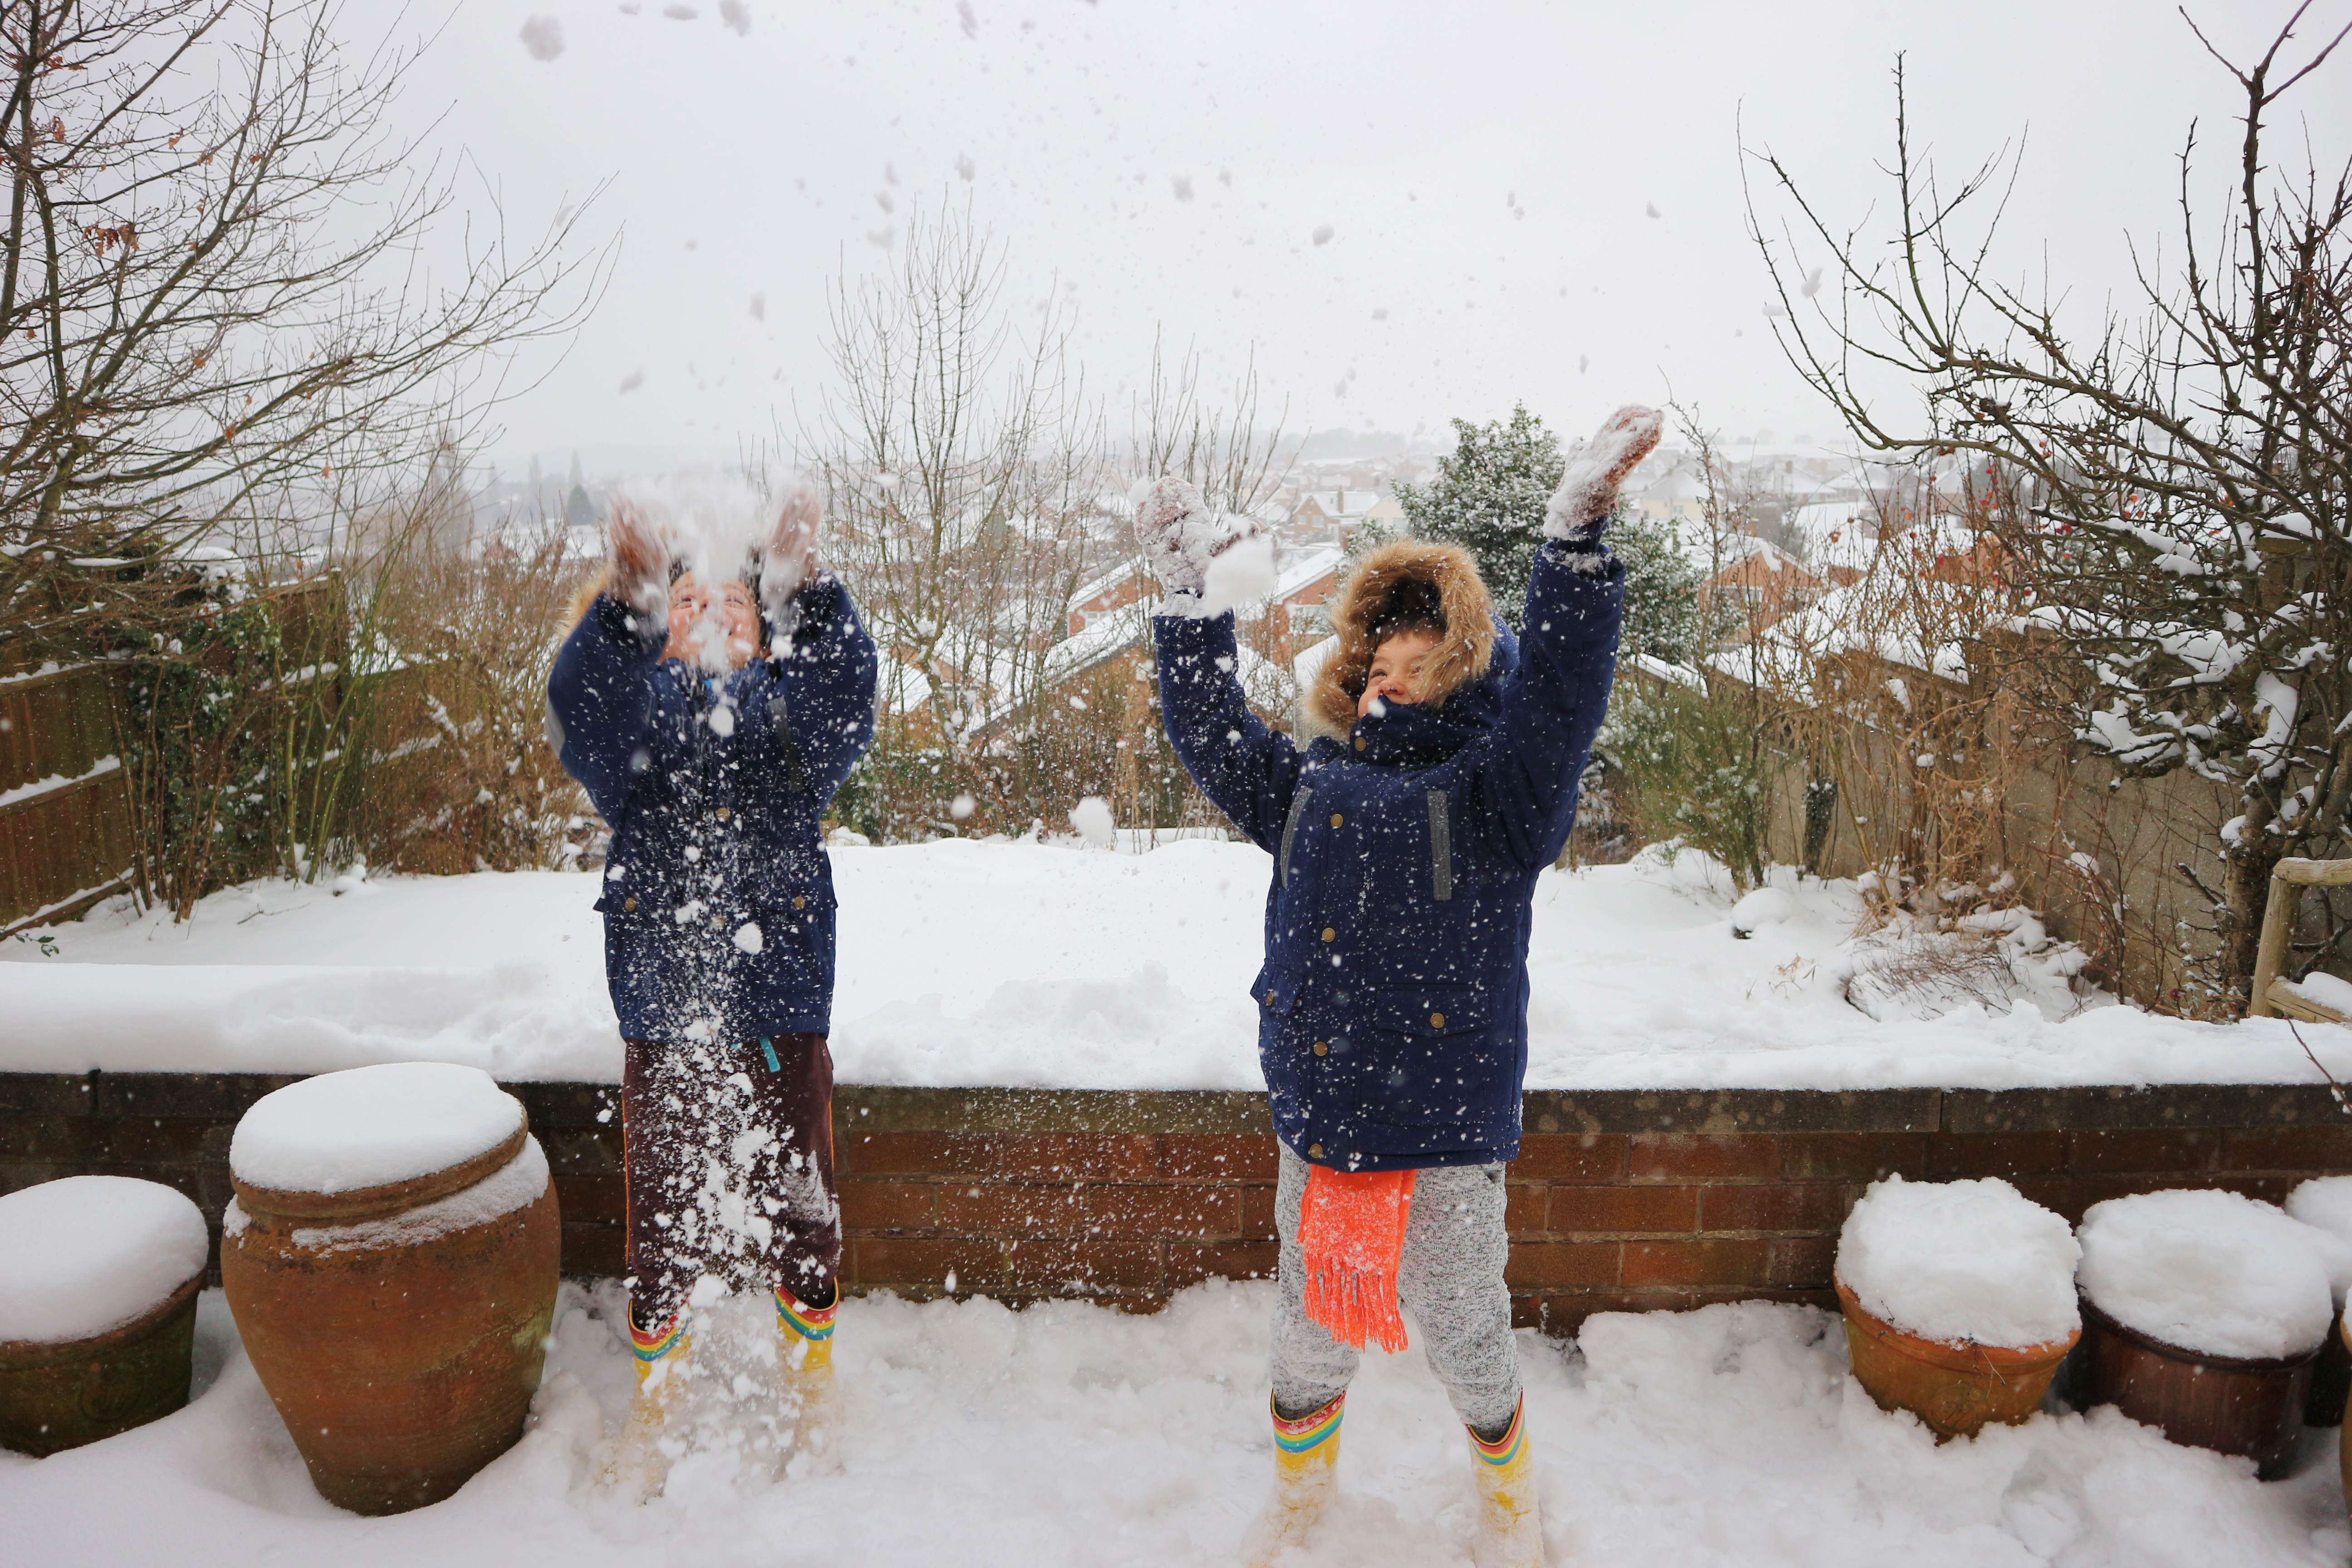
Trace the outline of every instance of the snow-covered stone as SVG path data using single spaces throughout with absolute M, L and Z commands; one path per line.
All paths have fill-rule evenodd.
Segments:
M 63 1178 L 0 1196 L 0 1342 L 59 1342 L 93 1337 L 128 1322 L 152 1310 L 205 1269 L 209 1247 L 205 1225 L 199 1208 L 182 1194 L 159 1184 L 121 1176 L 84 1175 Z
M 2329 1262 L 2334 1251 L 2326 1237 L 2273 1205 L 2221 1191 L 2175 1191 L 2137 1194 L 2093 1205 L 2079 1229 L 2084 1258 L 2078 1274 L 2085 1297 L 2117 1322 L 2172 1346 L 2222 1357 L 2273 1359 L 2298 1355 L 2320 1344 L 2334 1322 Z
M 2289 1216 L 2326 1234 L 2336 1244 L 2328 1260 L 2336 1307 L 2342 1308 L 2352 1290 L 2352 1175 L 2314 1178 L 2300 1184 L 2287 1198 L 2284 1208 Z
M 288 1191 L 336 1194 L 411 1180 L 481 1155 L 510 1137 L 524 1121 L 521 1105 L 478 1068 L 438 1063 L 391 1063 L 320 1075 L 274 1091 L 255 1103 L 239 1122 L 229 1149 L 232 1172 L 250 1185 Z
M 1868 1312 L 1907 1332 L 1939 1341 L 2022 1348 L 2057 1342 L 2080 1326 L 2074 1282 L 2081 1249 L 2063 1217 L 2024 1198 L 2012 1184 L 1999 1178 L 1922 1184 L 1894 1175 L 1874 1184 L 1851 1213 L 1841 1235 L 1835 1270 Z

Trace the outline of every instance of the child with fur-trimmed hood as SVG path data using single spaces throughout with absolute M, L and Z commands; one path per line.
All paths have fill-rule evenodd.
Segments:
M 1239 682 L 1233 616 L 1199 615 L 1211 560 L 1244 537 L 1207 512 L 1195 488 L 1173 478 L 1155 481 L 1138 511 L 1138 535 L 1167 596 L 1153 623 L 1165 724 L 1180 758 L 1207 795 L 1274 859 L 1263 969 L 1253 988 L 1279 1157 L 1280 1281 L 1271 1360 L 1278 1479 L 1246 1554 L 1261 1563 L 1307 1538 L 1330 1494 L 1346 1389 L 1365 1341 L 1402 1347 L 1400 1301 L 1470 1435 L 1479 1483 L 1480 1563 L 1538 1564 L 1543 1552 L 1507 1289 L 1504 1163 L 1517 1155 L 1526 1051 L 1527 945 L 1535 879 L 1561 853 L 1614 670 L 1624 572 L 1601 542 L 1622 480 L 1658 442 L 1658 414 L 1627 406 L 1572 458 L 1545 517 L 1517 638 L 1496 618 L 1473 557 L 1454 546 L 1409 539 L 1373 550 L 1349 574 L 1333 614 L 1339 644 L 1302 703 L 1315 738 L 1303 750 L 1252 715 Z

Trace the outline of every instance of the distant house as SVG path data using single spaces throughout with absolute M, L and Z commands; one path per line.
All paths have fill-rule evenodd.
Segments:
M 1826 586 L 1822 578 L 1807 570 L 1795 558 L 1766 540 L 1748 534 L 1735 534 L 1723 542 L 1722 550 L 1726 563 L 1702 584 L 1702 596 L 1717 603 L 1727 599 L 1743 607 L 1750 635 L 1818 601 Z

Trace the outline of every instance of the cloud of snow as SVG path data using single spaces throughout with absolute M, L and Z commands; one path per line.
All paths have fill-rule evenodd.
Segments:
M 1273 594 L 1277 583 L 1274 540 L 1270 533 L 1257 533 L 1245 536 L 1209 562 L 1199 615 L 1211 617 L 1241 605 L 1266 598 Z
M 1115 821 L 1109 803 L 1104 797 L 1089 795 L 1082 799 L 1070 812 L 1070 821 L 1073 828 L 1085 842 L 1096 847 L 1108 849 L 1115 846 Z

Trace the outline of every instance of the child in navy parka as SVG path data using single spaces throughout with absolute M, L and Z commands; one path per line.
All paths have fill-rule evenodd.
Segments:
M 1473 558 L 1454 547 L 1408 539 L 1371 552 L 1349 576 L 1332 616 L 1339 645 L 1302 701 L 1313 742 L 1303 750 L 1252 715 L 1238 680 L 1234 619 L 1193 616 L 1210 560 L 1235 541 L 1181 481 L 1159 480 L 1138 515 L 1139 536 L 1168 596 L 1153 624 L 1168 735 L 1201 789 L 1275 861 L 1265 915 L 1265 964 L 1253 987 L 1282 1172 L 1276 1205 L 1283 1245 L 1273 1360 L 1278 1483 L 1247 1555 L 1266 1562 L 1306 1537 L 1329 1494 L 1340 1415 L 1357 1352 L 1302 1308 L 1300 1209 L 1318 1166 L 1331 1173 L 1412 1172 L 1395 1288 L 1470 1434 L 1480 1480 L 1480 1562 L 1539 1563 L 1541 1545 L 1506 1284 L 1502 1163 L 1517 1156 L 1526 1053 L 1527 945 L 1535 877 L 1559 856 L 1573 821 L 1578 783 L 1604 710 L 1619 635 L 1622 570 L 1600 542 L 1621 479 L 1657 442 L 1655 412 L 1625 408 L 1576 457 L 1549 508 L 1517 639 L 1495 617 Z
M 815 565 L 817 502 L 805 489 L 789 498 L 773 533 L 733 577 L 689 570 L 624 500 L 614 505 L 614 567 L 559 652 L 549 687 L 551 740 L 614 831 L 602 891 L 608 983 L 625 1046 L 623 1098 L 631 1331 L 642 1387 L 615 1475 L 649 1492 L 658 1485 L 660 1428 L 686 1378 L 689 1296 L 702 1277 L 773 1290 L 783 1363 L 800 1387 L 803 1434 L 813 1439 L 831 1401 L 830 1343 L 841 1243 L 832 1164 L 829 1016 L 834 977 L 834 891 L 818 819 L 873 734 L 877 653 L 841 581 Z

